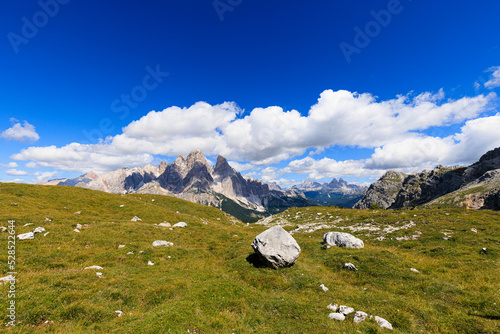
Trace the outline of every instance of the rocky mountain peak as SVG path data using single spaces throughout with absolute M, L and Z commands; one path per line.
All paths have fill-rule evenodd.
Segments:
M 219 155 L 217 158 L 217 161 L 213 171 L 215 175 L 216 174 L 225 177 L 234 174 L 236 174 L 236 172 L 229 164 L 225 158 Z
M 189 170 L 190 169 L 197 163 L 201 163 L 199 164 L 205 165 L 209 168 L 210 167 L 207 160 L 204 156 L 202 152 L 198 150 L 196 150 L 189 153 L 186 159 L 186 163 Z

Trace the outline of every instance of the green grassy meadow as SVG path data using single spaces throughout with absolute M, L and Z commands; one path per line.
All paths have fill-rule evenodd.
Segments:
M 0 332 L 13 333 L 392 333 L 500 333 L 500 212 L 444 208 L 422 208 L 399 210 L 356 210 L 333 207 L 292 208 L 268 219 L 269 226 L 279 223 L 288 231 L 299 230 L 293 234 L 303 251 L 293 267 L 276 270 L 256 267 L 249 262 L 254 237 L 269 227 L 258 224 L 245 224 L 218 209 L 160 195 L 116 195 L 74 187 L 13 184 L 0 184 L 0 226 L 7 227 L 9 220 L 15 220 L 16 234 L 28 232 L 41 225 L 49 234 L 36 234 L 34 240 L 16 240 L 16 326 L 7 326 L 8 285 L 0 285 Z M 343 322 L 329 319 L 326 306 L 331 303 L 344 305 L 387 319 L 394 327 L 393 331 L 380 329 L 373 319 L 354 325 L 350 313 Z M 348 232 L 363 240 L 366 246 L 362 249 L 322 248 L 323 234 L 331 231 Z M 0 278 L 9 273 L 7 253 L 8 232 L 0 232 Z M 165 222 L 173 223 L 187 222 L 186 228 L 159 227 L 154 225 Z M 152 247 L 154 240 L 164 240 L 175 243 L 173 247 Z M 354 263 L 359 271 L 349 271 L 342 268 L 345 262 Z M 102 266 L 103 270 L 83 270 L 92 265 Z M 83 225 L 80 234 L 73 231 L 78 223 Z M 325 292 L 319 287 L 321 283 L 330 289 Z M 134 215 L 143 221 L 132 222 Z M 125 313 L 118 318 L 116 309 Z

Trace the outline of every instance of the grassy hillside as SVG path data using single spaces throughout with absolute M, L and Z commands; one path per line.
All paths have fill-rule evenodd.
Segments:
M 16 240 L 17 291 L 16 296 L 16 327 L 3 327 L 2 332 L 24 333 L 252 333 L 384 333 L 372 320 L 354 326 L 351 313 L 343 323 L 329 319 L 327 305 L 331 303 L 346 305 L 386 319 L 395 327 L 393 333 L 500 333 L 500 212 L 485 211 L 421 209 L 399 211 L 369 211 L 319 207 L 291 209 L 265 220 L 270 226 L 279 222 L 289 231 L 300 229 L 292 234 L 303 250 L 294 267 L 277 270 L 254 267 L 247 259 L 253 252 L 250 245 L 256 235 L 269 227 L 257 224 L 247 225 L 219 210 L 170 197 L 154 195 L 115 195 L 73 187 L 0 184 L 0 225 L 7 227 L 7 220 L 15 220 L 16 234 L 28 232 L 39 226 L 45 227 L 49 235 L 37 234 L 34 240 Z M 353 234 L 365 241 L 365 249 L 353 250 L 321 247 L 324 232 L 342 230 Z M 7 232 L 0 234 L 0 277 L 7 274 Z M 7 324 L 7 284 L 0 293 L 0 318 Z M 186 222 L 188 227 L 171 229 L 153 225 L 164 222 Z M 151 247 L 154 240 L 166 240 L 174 243 L 173 247 Z M 346 261 L 358 266 L 359 271 L 347 271 L 341 268 Z M 83 270 L 92 265 L 102 266 L 103 270 Z M 78 223 L 84 225 L 80 233 L 72 232 Z M 330 288 L 326 293 L 320 287 L 320 283 Z M 124 311 L 123 317 L 117 317 L 116 310 Z M 405 240 L 414 235 L 419 235 L 418 240 Z M 142 221 L 130 222 L 137 215 Z M 484 246 L 487 250 L 485 254 L 479 254 Z M 103 272 L 100 279 L 95 272 Z

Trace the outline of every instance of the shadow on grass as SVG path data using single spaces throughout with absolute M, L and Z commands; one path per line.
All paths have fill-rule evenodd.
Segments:
M 252 253 L 246 257 L 246 260 L 256 268 L 266 268 L 267 266 L 262 260 L 256 253 Z

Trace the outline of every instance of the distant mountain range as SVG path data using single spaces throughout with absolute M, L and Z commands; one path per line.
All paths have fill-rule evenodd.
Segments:
M 371 185 L 359 202 L 355 204 L 354 208 L 361 209 L 367 209 L 375 207 L 386 208 L 399 208 L 423 205 L 466 207 L 472 209 L 487 209 L 500 210 L 500 147 L 483 154 L 479 161 L 467 167 L 461 166 L 455 166 L 445 167 L 441 165 L 437 166 L 432 170 L 425 170 L 419 173 L 407 174 L 394 171 L 388 171 L 377 181 Z
M 361 199 L 368 187 L 354 184 L 350 184 L 341 178 L 338 180 L 334 178 L 330 183 L 322 183 L 305 181 L 300 185 L 291 187 L 291 189 L 301 192 L 310 200 L 316 203 L 316 204 L 325 206 L 332 205 L 340 206 L 350 208 Z
M 57 185 L 76 186 L 113 193 L 147 193 L 173 196 L 199 203 L 217 207 L 246 222 L 255 221 L 267 215 L 280 212 L 290 207 L 299 207 L 315 205 L 315 203 L 309 200 L 299 191 L 292 189 L 285 191 L 275 184 L 266 184 L 257 179 L 244 177 L 229 165 L 224 157 L 218 155 L 216 165 L 211 167 L 201 151 L 193 151 L 187 157 L 180 155 L 175 161 L 170 164 L 163 162 L 158 166 L 149 164 L 142 168 L 124 168 L 101 175 L 91 172 L 76 178 L 52 180 L 44 184 Z

